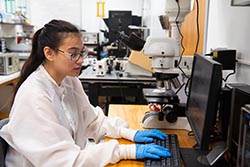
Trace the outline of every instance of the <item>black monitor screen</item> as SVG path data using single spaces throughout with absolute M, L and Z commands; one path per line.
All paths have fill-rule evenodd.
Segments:
M 222 65 L 219 63 L 213 60 L 208 57 L 197 54 L 195 54 L 194 59 L 189 90 L 189 94 L 187 104 L 187 109 L 186 114 L 191 127 L 200 150 L 205 150 L 203 151 L 209 150 L 210 138 L 210 133 L 213 130 L 216 118 L 218 107 L 219 96 L 221 88 L 222 80 Z

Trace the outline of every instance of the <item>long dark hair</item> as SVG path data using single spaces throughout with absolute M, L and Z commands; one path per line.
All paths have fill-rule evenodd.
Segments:
M 25 62 L 21 70 L 20 80 L 19 81 L 16 86 L 13 99 L 13 101 L 18 90 L 22 84 L 28 77 L 31 73 L 37 69 L 37 67 L 43 63 L 45 59 L 45 54 L 44 56 L 43 48 L 47 46 L 55 50 L 59 47 L 62 42 L 67 36 L 68 33 L 78 33 L 80 36 L 80 31 L 77 27 L 70 23 L 62 20 L 53 20 L 48 23 L 44 25 L 44 27 L 38 30 L 37 30 L 32 39 L 32 48 L 31 53 L 29 57 Z

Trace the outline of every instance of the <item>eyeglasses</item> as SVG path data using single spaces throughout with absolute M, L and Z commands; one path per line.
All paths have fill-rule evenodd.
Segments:
M 70 56 L 71 60 L 74 61 L 78 61 L 80 58 L 81 56 L 84 60 L 88 55 L 88 52 L 85 50 L 80 51 L 82 52 L 76 53 L 70 53 L 59 49 L 55 49 L 58 51 L 66 55 Z

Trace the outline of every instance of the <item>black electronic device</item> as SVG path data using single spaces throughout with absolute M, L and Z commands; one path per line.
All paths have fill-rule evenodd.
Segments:
M 130 30 L 128 26 L 133 24 L 133 20 L 132 11 L 120 10 L 110 10 L 109 13 L 109 18 L 107 19 L 103 19 L 109 30 L 109 32 L 105 34 L 108 39 L 108 45 L 109 45 L 113 46 L 108 49 L 108 54 L 111 56 L 122 58 L 129 54 L 129 50 L 127 48 L 123 43 L 119 41 L 119 38 L 121 33 L 128 34 L 130 33 Z
M 250 113 L 250 104 L 246 104 L 245 106 L 241 108 L 240 126 L 239 139 L 237 158 L 237 165 L 235 166 L 242 167 L 249 167 L 250 165 L 250 158 L 249 154 L 250 150 Z
M 221 63 L 223 67 L 223 70 L 235 70 L 236 64 L 236 50 L 233 50 L 225 49 L 223 50 L 214 50 L 212 53 L 213 59 Z
M 169 157 L 158 159 L 145 159 L 144 162 L 144 167 L 180 167 L 182 166 L 180 154 L 178 138 L 176 134 L 169 134 L 167 139 L 166 140 L 154 139 L 154 143 L 156 144 L 167 148 L 171 154 L 171 156 Z
M 141 33 L 136 30 L 130 29 L 129 26 L 141 26 L 141 17 L 132 15 L 132 11 L 126 10 L 110 10 L 109 13 L 109 18 L 107 18 L 103 19 L 108 28 L 109 28 L 109 32 L 105 31 L 105 37 L 108 38 L 108 44 L 112 46 L 108 50 L 108 54 L 115 57 L 122 58 L 129 55 L 130 51 L 128 50 L 127 45 L 135 47 L 135 49 L 142 49 L 141 47 L 143 46 L 145 42 L 141 39 L 139 39 Z M 132 41 L 132 43 L 131 44 L 130 40 L 138 40 L 136 41 Z M 138 45 L 138 41 L 140 42 Z
M 132 25 L 133 18 L 132 15 L 132 11 L 119 11 L 111 10 L 110 12 L 109 10 L 109 15 L 108 24 L 109 32 L 108 39 L 109 37 L 109 42 L 113 42 L 119 38 L 119 32 L 123 32 L 122 31 L 126 34 L 129 34 L 129 30 L 128 26 L 131 25 Z
M 196 160 L 196 164 L 205 165 L 214 165 L 215 163 L 224 153 L 227 150 L 225 142 L 219 142 L 218 145 L 211 150 L 210 146 L 211 144 L 211 135 L 214 131 L 214 127 L 216 122 L 216 118 L 218 113 L 218 106 L 222 83 L 222 65 L 218 62 L 212 59 L 205 56 L 198 54 L 194 55 L 193 67 L 192 71 L 188 97 L 186 115 L 192 130 L 195 138 L 197 142 L 198 150 L 198 156 Z M 183 157 L 185 166 L 193 166 L 188 164 L 189 160 L 185 160 L 185 157 Z
M 218 119 L 220 123 L 220 128 L 221 136 L 222 140 L 227 141 L 228 137 L 228 130 L 230 119 L 230 107 L 231 101 L 232 93 L 231 89 L 227 87 L 223 87 L 221 93 L 220 97 L 219 112 L 219 117 Z
M 244 107 L 245 104 L 250 104 L 250 85 L 242 83 L 227 83 L 225 87 L 228 88 L 231 92 L 231 96 L 230 98 L 231 100 L 229 104 L 226 104 L 230 106 L 229 111 L 230 109 L 230 118 L 228 122 L 229 129 L 228 134 L 228 138 L 227 136 L 228 142 L 227 146 L 228 144 L 231 159 L 230 160 L 231 165 L 234 166 L 236 165 L 237 157 L 237 152 L 239 144 L 238 141 L 239 141 L 240 121 L 241 108 Z

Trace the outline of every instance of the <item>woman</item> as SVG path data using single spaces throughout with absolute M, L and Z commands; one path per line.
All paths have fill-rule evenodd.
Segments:
M 160 158 L 162 156 L 169 156 L 170 154 L 167 149 L 151 144 L 143 144 L 119 145 L 117 141 L 113 140 L 96 144 L 89 144 L 89 139 L 93 140 L 97 143 L 105 136 L 116 138 L 122 137 L 137 142 L 152 142 L 154 137 L 164 139 L 168 136 L 157 130 L 138 131 L 127 128 L 127 124 L 123 121 L 117 118 L 112 119 L 105 116 L 100 107 L 94 107 L 90 104 L 86 95 L 78 78 L 83 60 L 87 53 L 83 44 L 81 33 L 73 24 L 60 20 L 52 20 L 42 28 L 35 33 L 32 42 L 32 52 L 22 68 L 20 80 L 16 88 L 13 105 L 11 110 L 9 123 L 2 128 L 0 135 L 8 142 L 9 146 L 6 157 L 6 166 L 21 167 L 27 167 L 36 166 L 40 167 L 85 166 L 91 167 L 100 166 L 104 166 L 109 163 L 115 163 L 122 159 Z

